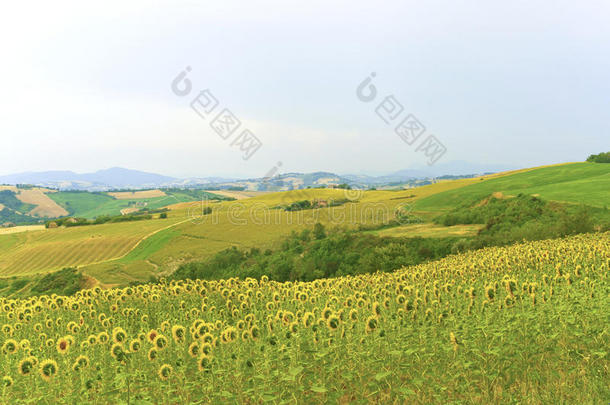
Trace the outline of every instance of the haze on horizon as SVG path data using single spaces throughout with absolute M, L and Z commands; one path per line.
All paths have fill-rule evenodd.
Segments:
M 25 171 L 70 170 L 81 173 L 117 166 L 180 177 L 212 176 L 261 177 L 280 161 L 282 172 L 386 173 L 427 164 L 425 156 L 404 142 L 374 113 L 378 102 L 364 103 L 356 97 L 356 87 L 373 71 L 379 96 L 394 95 L 408 113 L 414 114 L 448 149 L 438 164 L 456 161 L 524 167 L 586 159 L 588 154 L 606 151 L 610 124 L 606 116 L 610 91 L 610 4 L 603 1 L 524 1 L 510 2 L 392 1 L 379 4 L 358 1 L 302 2 L 216 0 L 208 2 L 107 2 L 96 4 L 73 2 L 8 3 L 0 17 L 0 43 L 4 59 L 0 67 L 0 175 Z M 210 128 L 188 105 L 197 92 L 208 88 L 219 101 L 219 109 L 227 107 L 262 141 L 262 147 L 248 160 Z M 181 98 L 171 91 L 171 81 L 189 65 L 193 93 Z

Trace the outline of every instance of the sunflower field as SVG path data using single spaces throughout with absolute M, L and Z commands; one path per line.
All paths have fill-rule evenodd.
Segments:
M 244 279 L 176 281 L 105 290 L 98 288 L 81 291 L 72 296 L 42 296 L 25 299 L 0 299 L 0 404 L 110 403 L 227 404 L 296 403 L 302 404 L 437 403 L 606 403 L 610 398 L 610 334 L 609 233 L 597 233 L 479 250 L 392 272 L 298 282 Z

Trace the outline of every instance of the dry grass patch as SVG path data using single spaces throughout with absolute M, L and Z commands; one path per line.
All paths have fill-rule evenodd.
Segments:
M 269 193 L 265 191 L 242 191 L 210 190 L 204 190 L 204 191 L 225 197 L 234 198 L 238 200 L 260 196 Z
M 36 207 L 27 214 L 40 217 L 57 217 L 70 215 L 67 211 L 46 195 L 42 189 L 20 189 L 16 197 L 21 201 L 28 204 L 36 205 Z
M 115 198 L 120 200 L 141 199 L 153 198 L 166 196 L 166 193 L 161 190 L 156 189 L 154 190 L 147 190 L 131 192 L 112 192 L 106 193 Z
M 17 233 L 31 231 L 36 231 L 45 230 L 45 226 L 43 225 L 27 225 L 23 226 L 19 226 L 8 228 L 0 228 L 0 235 L 7 234 Z
M 120 211 L 121 215 L 126 215 L 140 211 L 139 210 L 139 208 L 135 207 L 127 207 L 129 208 L 125 208 L 121 210 Z

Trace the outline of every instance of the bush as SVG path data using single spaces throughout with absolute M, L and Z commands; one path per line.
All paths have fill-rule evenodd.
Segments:
M 181 265 L 171 277 L 175 279 L 218 279 L 232 277 L 248 277 L 259 278 L 265 275 L 274 280 L 281 281 L 295 280 L 308 281 L 320 278 L 385 271 L 392 271 L 398 268 L 440 258 L 450 253 L 452 245 L 456 242 L 457 238 L 384 238 L 373 235 L 341 230 L 328 232 L 320 225 L 314 227 L 313 231 L 306 229 L 299 233 L 294 232 L 283 240 L 276 251 L 266 251 L 263 255 L 257 250 L 243 251 L 234 247 L 221 251 L 207 261 L 195 262 Z
M 37 294 L 44 294 L 49 295 L 54 293 L 60 295 L 71 295 L 80 290 L 83 278 L 82 274 L 75 268 L 64 268 L 62 270 L 46 274 L 33 285 L 31 289 L 32 293 Z
M 454 252 L 490 246 L 504 245 L 523 240 L 537 240 L 560 237 L 568 235 L 593 231 L 595 226 L 592 207 L 565 205 L 552 202 L 547 202 L 536 197 L 521 194 L 513 198 L 499 198 L 492 195 L 479 202 L 464 205 L 434 219 L 434 223 L 450 226 L 461 224 L 485 224 L 476 237 L 468 241 L 462 241 L 453 248 Z M 608 216 L 602 212 L 602 216 Z
M 610 163 L 610 152 L 607 152 L 603 153 L 603 152 L 596 155 L 591 155 L 587 158 L 586 162 L 601 163 Z

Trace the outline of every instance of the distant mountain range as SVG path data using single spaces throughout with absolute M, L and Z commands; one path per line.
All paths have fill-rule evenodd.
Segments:
M 419 184 L 424 180 L 448 175 L 459 177 L 497 172 L 515 168 L 502 165 L 478 165 L 465 162 L 452 162 L 431 167 L 420 167 L 398 171 L 387 175 L 371 176 L 364 174 L 355 174 L 339 175 L 328 172 L 300 173 L 285 173 L 269 178 L 240 179 L 217 177 L 206 177 L 181 179 L 158 174 L 116 167 L 89 173 L 80 174 L 70 171 L 29 172 L 0 176 L 0 184 L 28 184 L 65 190 L 105 191 L 113 189 L 139 189 L 165 187 L 196 188 L 241 188 L 249 190 L 268 190 L 277 191 L 313 187 L 338 185 L 343 183 L 358 187 L 384 186 L 397 185 L 403 183 L 409 185 Z

